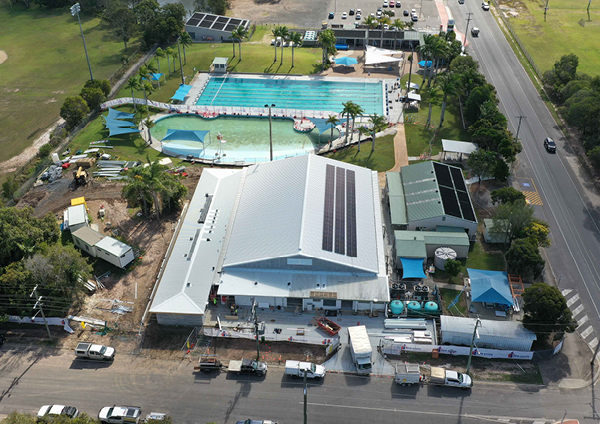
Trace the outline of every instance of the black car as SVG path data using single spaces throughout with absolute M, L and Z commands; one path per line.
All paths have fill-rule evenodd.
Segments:
M 409 12 L 408 10 L 404 10 L 403 12 L 403 16 L 409 16 Z
M 351 16 L 355 14 L 355 10 L 354 9 L 350 9 L 349 11 L 349 15 Z
M 401 3 L 400 2 L 396 2 L 395 5 L 396 8 L 401 8 Z
M 328 18 L 331 19 L 335 18 L 334 17 L 334 13 L 333 12 L 329 12 Z
M 556 145 L 553 139 L 547 137 L 547 138 L 544 139 L 544 146 L 547 151 L 552 153 L 556 153 Z

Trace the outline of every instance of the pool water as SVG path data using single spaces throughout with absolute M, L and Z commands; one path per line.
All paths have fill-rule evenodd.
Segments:
M 343 109 L 342 103 L 350 100 L 360 105 L 366 114 L 376 114 L 383 115 L 383 90 L 381 82 L 347 82 L 312 80 L 235 78 L 231 77 L 212 77 L 203 91 L 196 104 L 206 106 L 262 107 L 266 104 L 276 104 L 277 108 L 282 108 L 339 112 Z
M 168 129 L 193 130 L 205 130 L 211 133 L 205 137 L 204 149 L 202 159 L 212 159 L 217 154 L 226 153 L 226 162 L 241 161 L 256 162 L 269 160 L 269 122 L 267 118 L 221 117 L 214 119 L 206 119 L 193 115 L 179 115 L 165 117 L 156 121 L 151 131 L 153 137 L 158 140 L 164 138 Z M 280 158 L 302 154 L 313 153 L 318 146 L 329 142 L 330 131 L 326 131 L 319 137 L 316 129 L 309 133 L 299 133 L 293 129 L 293 121 L 289 119 L 272 119 L 273 147 L 273 158 Z M 163 144 L 166 146 L 171 143 L 192 148 L 187 153 L 199 157 L 195 152 L 203 144 L 198 142 L 174 140 Z M 217 138 L 219 132 L 226 142 L 222 144 Z M 334 139 L 339 137 L 339 131 L 334 130 L 333 135 Z

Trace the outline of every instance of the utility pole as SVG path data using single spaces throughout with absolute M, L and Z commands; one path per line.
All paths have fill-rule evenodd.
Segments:
M 477 329 L 481 322 L 479 318 L 477 318 L 476 321 L 472 337 L 472 341 L 471 342 L 469 355 L 466 373 L 468 375 L 470 370 L 472 355 L 475 340 L 477 333 Z
M 411 42 L 411 54 L 410 58 L 409 75 L 408 83 L 406 91 L 406 95 L 407 97 L 410 90 L 410 88 L 412 73 L 412 68 L 414 61 L 414 47 Z M 427 65 L 427 62 L 424 64 Z
M 79 3 L 75 3 L 70 9 L 72 16 L 73 16 L 77 15 L 81 33 L 82 38 L 85 52 L 89 70 L 90 74 L 90 80 L 93 81 L 93 77 L 90 63 L 86 45 L 84 36 L 80 19 L 80 12 L 81 8 Z
M 525 116 L 521 115 L 517 117 L 519 120 L 517 131 L 515 138 L 515 139 L 518 143 L 519 137 L 519 135 L 521 123 L 523 118 L 528 118 Z
M 180 65 L 181 76 L 182 80 L 182 84 L 185 84 L 184 74 L 183 71 L 181 58 L 180 41 L 181 37 L 178 37 L 177 41 L 178 45 L 178 54 Z
M 546 18 L 549 2 L 549 0 L 546 0 L 544 11 L 544 22 L 546 22 Z
M 307 424 L 307 370 L 304 370 L 303 382 L 304 384 L 304 424 Z
M 254 298 L 252 298 L 252 318 L 254 321 L 255 333 L 256 341 L 256 345 L 257 353 L 256 360 L 258 363 L 260 358 L 259 343 L 258 320 L 256 310 L 256 302 Z
M 463 44 L 463 50 L 466 45 L 467 36 L 468 32 L 469 25 L 471 18 L 471 16 L 474 14 L 470 12 L 468 13 L 467 14 L 467 22 L 465 34 Z
M 52 337 L 51 334 L 42 306 L 42 301 L 43 297 L 37 295 L 37 286 L 38 288 L 37 284 L 30 295 L 30 298 L 34 296 L 34 294 L 36 299 L 36 303 L 33 307 L 33 309 L 39 309 L 41 313 L 50 341 L 52 341 Z

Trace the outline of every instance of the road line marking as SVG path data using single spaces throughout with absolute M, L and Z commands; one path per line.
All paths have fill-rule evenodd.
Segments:
M 595 338 L 591 341 L 590 340 L 589 345 L 592 349 L 594 348 L 598 345 L 599 341 L 597 337 Z
M 571 289 L 564 289 L 561 291 L 562 295 L 566 297 L 566 296 L 574 290 Z
M 576 309 L 572 311 L 573 316 L 575 317 L 581 313 L 584 309 L 584 305 L 582 304 L 576 308 Z
M 567 306 L 570 308 L 576 301 L 580 299 L 579 294 L 575 294 L 574 296 L 567 300 Z
M 584 324 L 584 323 L 588 321 L 589 318 L 588 315 L 584 315 L 581 319 L 582 320 L 578 320 L 578 326 L 580 326 Z
M 593 331 L 593 330 L 592 326 L 588 326 L 581 334 L 582 338 L 586 339 Z

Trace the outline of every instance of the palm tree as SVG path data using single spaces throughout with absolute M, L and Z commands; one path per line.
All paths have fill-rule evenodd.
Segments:
M 335 45 L 336 39 L 335 33 L 330 29 L 327 29 L 319 33 L 318 40 L 322 44 L 323 52 L 322 70 L 324 70 L 325 65 L 328 61 L 328 57 L 329 53 L 334 54 L 336 53 Z
M 177 71 L 176 70 L 176 65 L 177 61 L 176 60 L 179 56 L 177 49 L 173 48 L 170 48 L 172 51 L 171 55 L 173 59 L 173 72 Z
M 147 98 L 147 94 L 149 94 L 152 92 L 153 88 L 151 84 L 148 80 L 149 74 L 148 68 L 145 65 L 139 68 L 139 83 L 144 93 L 146 111 L 147 113 L 147 118 L 149 118 L 148 102 Z
M 234 38 L 238 41 L 239 45 L 239 60 L 241 61 L 242 57 L 241 52 L 241 43 L 244 39 L 248 39 L 248 35 L 249 31 L 243 26 L 241 25 L 232 31 L 232 38 Z
M 277 60 L 277 41 L 281 34 L 281 25 L 280 27 L 279 25 L 272 29 L 272 34 L 275 38 L 274 45 L 275 56 L 274 57 L 274 64 Z
M 134 109 L 135 113 L 137 113 L 137 109 L 135 100 L 134 91 L 135 90 L 139 90 L 140 86 L 139 81 L 134 77 L 130 77 L 132 78 L 129 78 L 125 86 L 125 89 L 130 89 L 131 91 L 133 101 L 134 105 Z
M 339 121 L 336 115 L 329 115 L 328 120 L 327 118 L 326 124 L 330 124 L 331 126 L 331 132 L 330 137 L 329 148 L 331 149 L 332 142 L 333 138 L 333 131 L 335 127 L 338 123 Z
M 405 22 L 400 19 L 395 19 L 392 23 L 390 27 L 392 29 L 395 31 L 395 35 L 394 48 L 397 48 L 397 38 L 398 32 L 403 30 L 405 27 Z
M 170 58 L 175 52 L 173 48 L 171 47 L 169 47 L 164 50 L 168 61 L 169 75 L 170 76 L 171 76 L 170 59 Z
M 132 205 L 137 205 L 141 203 L 143 214 L 147 216 L 149 211 L 148 204 L 152 202 L 152 197 L 148 187 L 143 178 L 143 174 L 147 168 L 140 167 L 133 168 L 128 172 L 129 176 L 128 183 L 122 189 L 122 197 L 128 201 Z
M 345 143 L 349 142 L 348 141 L 349 127 L 350 129 L 349 123 L 351 114 L 353 111 L 354 102 L 350 101 L 346 101 L 348 102 L 342 103 L 343 107 L 343 109 L 340 113 L 342 117 L 345 115 L 347 119 L 345 130 Z
M 352 119 L 352 129 L 350 139 L 351 143 L 353 139 L 356 116 L 361 116 L 365 113 L 364 112 L 363 108 L 359 105 L 357 104 L 353 104 L 352 106 L 350 115 Z
M 444 94 L 443 100 L 439 127 L 443 127 L 442 126 L 444 119 L 445 112 L 447 99 L 448 95 L 454 95 L 456 88 L 456 77 L 453 73 L 447 72 L 440 75 L 440 79 L 437 83 L 440 88 Z
M 151 134 L 150 129 L 154 127 L 156 123 L 148 118 L 144 121 L 144 123 L 147 129 L 148 143 L 148 144 L 152 144 Z
M 366 33 L 367 34 L 366 45 L 370 44 L 369 43 L 369 30 L 374 29 L 378 26 L 378 22 L 376 18 L 370 15 L 363 20 L 363 25 L 367 25 L 368 29 Z
M 303 39 L 302 35 L 298 32 L 292 32 L 289 37 L 289 42 L 291 43 L 292 51 L 292 69 L 294 66 L 294 50 L 296 47 L 300 47 L 303 43 Z
M 358 128 L 360 136 L 361 135 L 371 135 L 371 133 L 370 129 L 364 126 L 362 126 Z M 360 152 L 361 141 L 359 135 L 358 144 L 358 152 Z
M 384 27 L 385 25 L 389 25 L 392 23 L 391 18 L 385 15 L 381 15 L 383 16 L 378 19 L 379 24 L 381 27 L 381 34 L 380 47 L 383 48 L 383 43 Z
M 191 47 L 193 43 L 192 39 L 188 32 L 184 31 L 181 36 L 180 38 L 180 42 L 183 48 L 184 58 L 184 64 L 187 64 L 186 53 L 186 47 Z
M 157 73 L 157 69 L 155 65 L 151 62 L 149 62 L 145 65 L 146 67 L 146 68 L 149 72 L 150 73 L 155 74 Z M 160 83 L 159 79 L 155 80 L 158 82 L 158 87 L 160 90 Z M 153 81 L 154 79 L 153 77 L 149 80 Z
M 435 86 L 431 86 L 425 89 L 425 91 L 428 96 L 429 105 L 429 109 L 428 116 L 426 123 L 426 128 L 429 128 L 431 124 L 432 110 L 432 106 L 436 103 L 437 97 L 437 87 Z
M 235 58 L 235 45 L 238 40 L 237 29 L 235 29 L 231 32 L 232 46 L 233 54 L 232 59 Z
M 285 42 L 289 39 L 290 33 L 289 29 L 285 26 L 282 26 L 280 31 L 281 43 L 281 66 L 283 63 L 283 58 L 284 46 Z
M 418 52 L 420 56 L 425 60 L 425 69 L 424 76 L 431 72 L 432 67 L 427 67 L 427 61 L 431 58 L 432 54 L 433 46 L 433 35 L 426 35 L 423 39 L 425 43 L 418 47 Z
M 156 60 L 157 64 L 159 74 L 160 72 L 160 65 L 159 58 L 165 58 L 166 56 L 165 52 L 162 48 L 158 47 L 155 53 Z
M 376 133 L 380 131 L 386 127 L 387 126 L 387 122 L 383 116 L 380 116 L 376 114 L 372 115 L 370 115 L 369 123 L 373 125 L 372 132 L 372 148 L 371 153 L 373 153 L 375 149 L 375 145 Z

